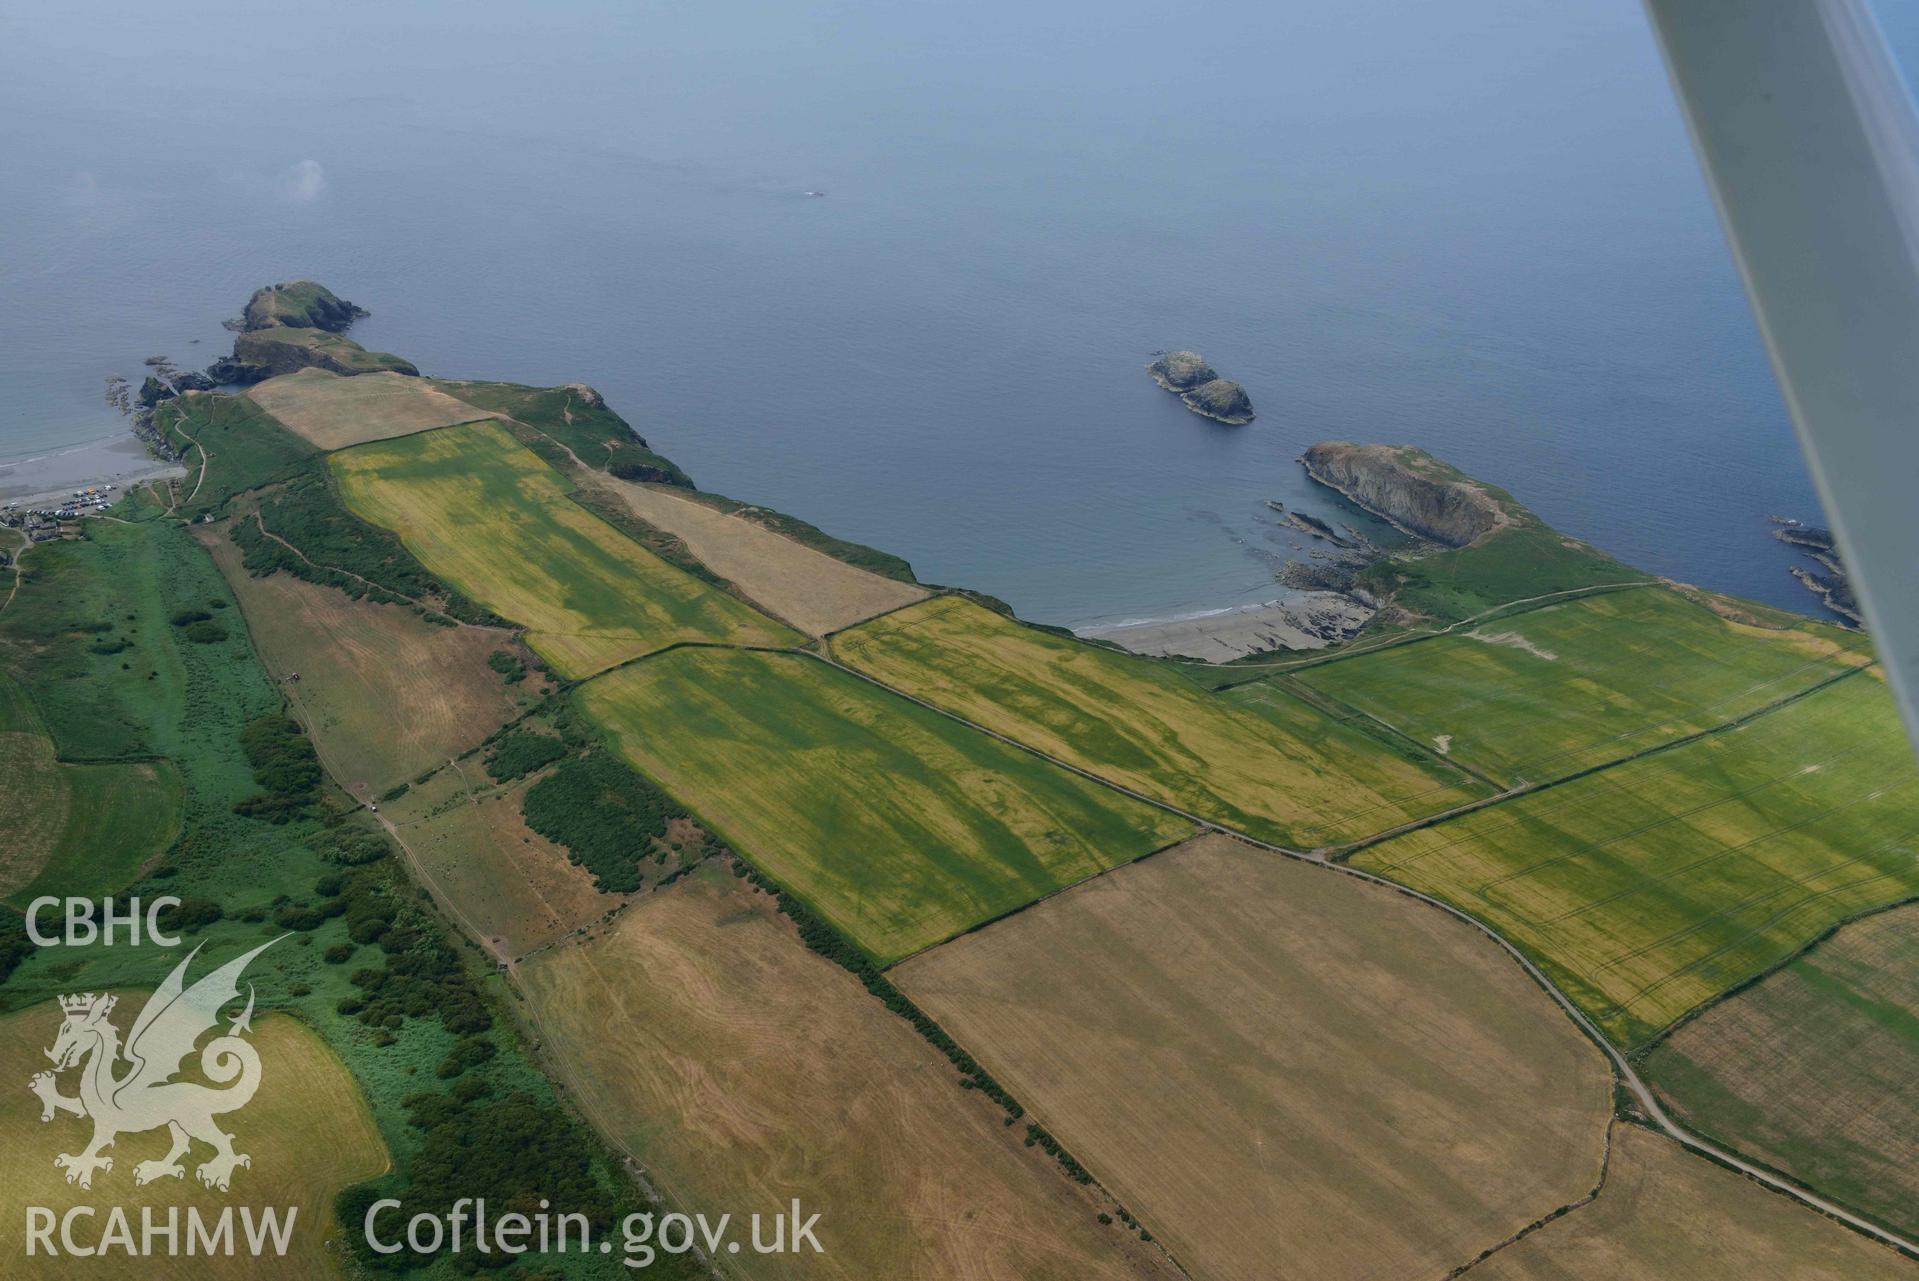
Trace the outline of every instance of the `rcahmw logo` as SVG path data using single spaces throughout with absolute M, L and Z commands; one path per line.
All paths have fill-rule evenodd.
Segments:
M 91 993 L 58 997 L 63 1019 L 47 1056 L 54 1067 L 33 1076 L 27 1087 L 41 1100 L 43 1124 L 65 1114 L 92 1122 L 92 1135 L 80 1150 L 52 1157 L 68 1183 L 91 1190 L 96 1176 L 112 1173 L 115 1158 L 107 1153 L 120 1137 L 165 1129 L 170 1142 L 165 1153 L 132 1166 L 134 1185 L 184 1177 L 196 1144 L 212 1150 L 192 1171 L 198 1184 L 225 1194 L 238 1171 L 253 1164 L 215 1120 L 242 1108 L 255 1097 L 263 1078 L 260 1056 L 248 1039 L 256 999 L 249 984 L 245 1008 L 219 1032 L 220 1010 L 239 998 L 239 980 L 246 967 L 277 939 L 253 949 L 186 986 L 185 975 L 198 947 L 176 966 L 147 1001 L 124 1035 L 112 1019 L 116 997 Z M 242 1232 L 236 1237 L 231 1205 L 210 1217 L 195 1207 L 141 1208 L 138 1229 L 123 1207 L 73 1206 L 60 1216 L 47 1206 L 27 1206 L 27 1253 L 86 1255 L 121 1250 L 129 1254 L 232 1254 L 238 1246 L 254 1254 L 284 1254 L 299 1207 L 260 1210 L 241 1206 Z M 197 1046 L 199 1071 L 212 1085 L 174 1079 Z M 61 1093 L 60 1076 L 77 1069 L 76 1094 Z M 83 1240 L 103 1220 L 96 1240 Z

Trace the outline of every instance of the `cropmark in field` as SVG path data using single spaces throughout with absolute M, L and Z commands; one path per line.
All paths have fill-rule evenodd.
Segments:
M 329 456 L 347 503 L 364 519 L 394 531 L 427 568 L 485 606 L 529 628 L 528 642 L 566 676 L 577 678 L 674 643 L 690 641 L 769 645 L 794 644 L 798 634 L 652 555 L 571 501 L 564 480 L 494 422 L 476 422 L 357 447 Z
M 1683 1013 L 1773 964 L 1841 919 L 1919 893 L 1919 777 L 1888 690 L 1875 673 L 1859 673 L 1740 726 L 1389 840 L 1354 854 L 1352 863 L 1445 899 L 1486 921 L 1535 957 L 1562 988 L 1623 1046 L 1638 1046 Z
M 1022 625 L 960 597 L 945 596 L 867 622 L 833 639 L 839 659 L 905 691 L 1125 786 L 1270 841 L 1304 847 L 1333 843 L 1391 828 L 1411 818 L 1444 810 L 1489 790 L 1440 762 L 1394 746 L 1322 714 L 1304 702 L 1264 683 L 1217 694 L 1204 691 L 1170 665 L 1104 649 Z
M 1191 823 L 1107 789 L 802 655 L 683 648 L 621 669 L 580 688 L 580 707 L 610 731 L 616 748 L 770 875 L 804 898 L 883 965 L 1088 876 L 1138 857 L 1191 831 Z

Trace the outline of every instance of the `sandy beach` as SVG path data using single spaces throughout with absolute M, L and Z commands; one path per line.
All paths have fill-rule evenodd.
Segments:
M 1349 634 L 1370 618 L 1372 611 L 1346 597 L 1330 592 L 1302 592 L 1291 598 L 1192 616 L 1080 629 L 1078 635 L 1109 641 L 1137 653 L 1165 657 L 1187 657 L 1219 662 L 1276 649 L 1309 650 L 1323 648 L 1331 642 L 1324 637 L 1337 627 Z
M 22 460 L 0 463 L 0 501 L 34 507 L 70 497 L 73 490 L 112 482 L 120 490 L 140 480 L 185 475 L 185 468 L 153 458 L 135 436 L 124 432 L 76 445 L 64 447 Z

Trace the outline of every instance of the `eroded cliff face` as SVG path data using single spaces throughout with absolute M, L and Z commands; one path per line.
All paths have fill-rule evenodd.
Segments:
M 1335 489 L 1359 505 L 1416 534 L 1451 547 L 1462 547 L 1517 519 L 1485 488 L 1423 451 L 1409 446 L 1357 445 L 1345 442 L 1321 442 L 1310 447 L 1301 459 L 1310 477 Z

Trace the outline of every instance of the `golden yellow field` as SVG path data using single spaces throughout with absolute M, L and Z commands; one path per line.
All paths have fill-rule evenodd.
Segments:
M 815 637 L 927 597 L 926 589 L 864 570 L 808 547 L 749 520 L 674 494 L 669 488 L 628 482 L 602 473 L 588 473 L 592 481 L 618 496 L 638 518 L 681 539 L 694 556 L 769 612 Z
M 541 684 L 536 676 L 510 687 L 486 662 L 493 651 L 517 647 L 513 632 L 498 628 L 432 626 L 406 607 L 353 600 L 342 592 L 279 573 L 262 578 L 249 575 L 240 563 L 240 552 L 217 525 L 196 527 L 195 536 L 207 547 L 237 597 L 257 652 L 299 713 L 338 782 L 365 800 L 478 744 L 535 696 Z
M 457 918 L 501 955 L 517 957 L 595 922 L 621 903 L 623 897 L 596 890 L 592 875 L 569 861 L 567 853 L 524 825 L 519 798 L 531 780 L 493 789 L 477 761 L 446 770 L 383 808 L 425 873 L 456 909 Z
M 566 676 L 577 678 L 677 642 L 698 641 L 779 646 L 798 642 L 797 633 L 652 555 L 568 499 L 568 483 L 495 422 L 477 422 L 358 447 L 330 456 L 344 498 L 361 517 L 395 532 L 427 568 L 488 608 L 529 628 L 528 642 Z
M 1441 897 L 1487 921 L 1538 959 L 1543 969 L 1623 1047 L 1639 1046 L 1683 1013 L 1775 963 L 1850 914 L 1919 895 L 1919 772 L 1890 694 L 1875 673 L 1853 675 L 1743 725 L 1395 838 L 1354 854 L 1353 864 Z
M 320 1039 L 291 1017 L 271 1014 L 257 1020 L 251 1038 L 263 1062 L 260 1091 L 246 1107 L 218 1118 L 239 1151 L 252 1157 L 252 1165 L 236 1171 L 228 1194 L 200 1186 L 192 1171 L 212 1150 L 196 1143 L 184 1160 L 186 1176 L 135 1186 L 134 1165 L 164 1156 L 169 1142 L 164 1130 L 122 1135 L 110 1150 L 113 1168 L 96 1174 L 90 1191 L 66 1183 L 53 1156 L 81 1151 L 91 1133 L 91 1122 L 63 1113 L 42 1124 L 40 1101 L 25 1088 L 28 1077 L 48 1066 L 42 1051 L 52 1044 L 62 1018 L 51 1001 L 0 1018 L 0 1077 L 10 1084 L 0 1094 L 0 1258 L 25 1260 L 25 1206 L 44 1206 L 59 1214 L 75 1204 L 99 1207 L 96 1218 L 76 1221 L 77 1236 L 97 1239 L 110 1206 L 124 1207 L 138 1232 L 141 1207 L 153 1207 L 163 1220 L 168 1206 L 184 1208 L 194 1205 L 205 1216 L 217 1215 L 222 1206 L 298 1207 L 287 1258 L 230 1257 L 128 1258 L 118 1252 L 95 1258 L 36 1259 L 16 1263 L 22 1277 L 137 1278 L 141 1281 L 213 1281 L 271 1276 L 325 1277 L 341 1274 L 326 1243 L 341 1234 L 332 1214 L 333 1197 L 341 1188 L 379 1174 L 389 1165 L 384 1145 L 352 1077 Z M 122 1028 L 129 1026 L 146 993 L 128 992 L 113 1016 Z M 74 1094 L 71 1072 L 59 1088 Z
M 582 710 L 608 731 L 615 748 L 765 872 L 811 905 L 883 965 L 974 925 L 1186 836 L 1194 824 L 1105 788 L 806 656 L 700 648 L 661 654 L 587 683 L 575 695 Z
M 1437 1277 L 1596 1184 L 1611 1103 L 1611 1077 L 1603 1056 L 1501 950 L 1469 926 L 1389 890 L 1213 834 L 1101 877 L 897 966 L 890 976 L 1014 1093 L 1198 1278 L 1225 1279 Z
M 1394 827 L 1407 819 L 1449 808 L 1490 790 L 1438 762 L 1415 759 L 1263 682 L 1211 694 L 1169 665 L 1092 646 L 1027 627 L 959 597 L 947 595 L 874 620 L 833 639 L 834 654 L 843 661 L 903 690 L 1125 786 L 1271 841 L 1302 846 L 1330 844 Z
M 415 377 L 384 370 L 347 377 L 313 367 L 272 378 L 251 387 L 246 394 L 285 426 L 325 452 L 496 415 L 467 404 Z
M 1097 1224 L 1101 1205 L 1038 1149 L 1027 1149 L 983 1095 L 958 1089 L 949 1063 L 843 970 L 806 949 L 770 900 L 715 868 L 697 873 L 633 906 L 603 938 L 544 952 L 521 969 L 546 1044 L 595 1125 L 638 1157 L 674 1200 L 710 1215 L 765 1213 L 796 1198 L 820 1219 L 822 1254 L 730 1256 L 727 1271 L 753 1278 L 915 1279 L 919 1281 L 1069 1281 L 1176 1276 L 1118 1226 Z
M 1613 1147 L 1607 1180 L 1597 1199 L 1492 1255 L 1466 1274 L 1473 1281 L 1834 1281 L 1910 1281 L 1919 1267 L 1891 1250 L 1741 1176 L 1685 1151 L 1675 1142 L 1633 1125 L 1619 1124 L 1613 1128 Z

